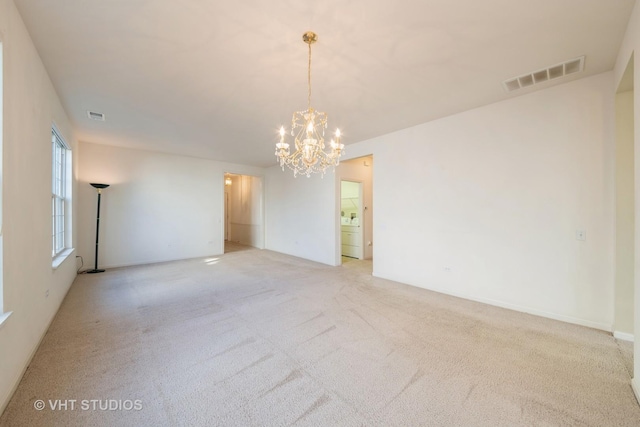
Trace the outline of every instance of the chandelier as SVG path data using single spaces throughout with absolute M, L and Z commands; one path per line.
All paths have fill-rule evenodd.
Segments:
M 303 36 L 303 41 L 309 45 L 308 64 L 308 110 L 293 112 L 291 134 L 295 139 L 295 151 L 291 154 L 289 145 L 285 140 L 285 127 L 280 127 L 280 142 L 276 144 L 275 154 L 283 170 L 285 165 L 293 170 L 294 178 L 299 173 L 304 174 L 308 177 L 313 173 L 319 173 L 323 175 L 328 167 L 338 166 L 340 157 L 343 153 L 344 144 L 339 141 L 341 136 L 339 128 L 335 133 L 335 139 L 330 139 L 330 152 L 325 152 L 324 132 L 327 127 L 327 117 L 326 113 L 314 110 L 311 106 L 311 45 L 317 41 L 317 35 L 312 32 L 306 32 Z

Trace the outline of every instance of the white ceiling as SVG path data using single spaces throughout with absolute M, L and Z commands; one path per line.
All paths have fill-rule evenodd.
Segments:
M 280 125 L 289 125 L 292 112 L 306 108 L 307 46 L 300 38 L 307 29 L 317 32 L 320 40 L 313 47 L 312 78 L 312 107 L 328 113 L 330 130 L 340 126 L 346 145 L 424 122 L 543 88 L 612 69 L 635 0 L 319 0 L 255 0 L 233 1 L 198 0 L 14 0 L 24 20 L 81 141 L 169 152 L 257 166 L 275 165 L 274 147 Z M 586 55 L 585 72 L 508 94 L 501 87 L 504 80 L 580 56 Z M 87 119 L 87 110 L 105 113 L 105 123 Z

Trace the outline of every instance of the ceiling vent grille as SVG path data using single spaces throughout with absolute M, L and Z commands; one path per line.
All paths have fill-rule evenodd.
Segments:
M 105 115 L 102 113 L 90 111 L 87 111 L 87 114 L 90 119 L 100 121 L 105 121 Z
M 512 92 L 524 88 L 555 79 L 583 71 L 584 67 L 585 56 L 581 56 L 552 66 L 529 73 L 506 80 L 502 83 L 507 92 Z

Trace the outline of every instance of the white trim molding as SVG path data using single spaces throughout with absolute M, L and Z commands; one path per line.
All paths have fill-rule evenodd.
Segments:
M 614 331 L 613 334 L 614 338 L 625 341 L 634 342 L 634 335 L 632 334 L 618 331 Z
M 52 259 L 52 269 L 56 269 L 73 253 L 75 249 L 73 248 L 66 248 Z
M 3 313 L 0 313 L 0 328 L 4 325 L 6 321 L 10 316 L 13 313 L 11 312 L 7 312 Z

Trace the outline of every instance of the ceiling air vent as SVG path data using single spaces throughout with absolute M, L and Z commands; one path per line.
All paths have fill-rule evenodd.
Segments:
M 583 71 L 585 56 L 581 56 L 549 67 L 509 79 L 503 82 L 503 86 L 507 92 L 512 92 L 519 89 L 531 86 L 579 72 Z
M 93 120 L 101 121 L 105 121 L 105 115 L 102 113 L 95 112 L 91 111 L 87 111 L 88 117 Z

